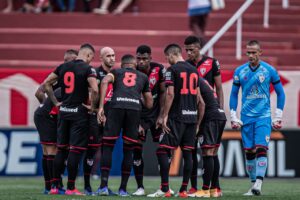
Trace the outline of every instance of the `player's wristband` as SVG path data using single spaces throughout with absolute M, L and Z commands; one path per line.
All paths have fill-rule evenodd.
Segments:
M 283 115 L 283 110 L 282 110 L 278 108 L 275 110 L 275 119 L 281 120 Z

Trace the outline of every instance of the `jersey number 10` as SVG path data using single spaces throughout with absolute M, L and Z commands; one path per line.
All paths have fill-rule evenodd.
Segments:
M 187 78 L 187 72 L 182 72 L 181 71 L 180 76 L 183 80 L 183 84 L 182 88 L 180 92 L 182 94 L 189 94 L 189 93 L 193 95 L 196 95 L 197 94 L 197 90 L 196 87 L 197 89 L 198 75 L 194 73 L 193 73 L 189 75 L 189 79 L 188 79 Z M 189 80 L 189 83 L 186 82 L 188 82 L 188 81 Z M 188 83 L 189 84 L 189 88 L 188 85 Z

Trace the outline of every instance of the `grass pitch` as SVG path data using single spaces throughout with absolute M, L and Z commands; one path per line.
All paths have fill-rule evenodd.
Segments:
M 247 200 L 250 199 L 261 199 L 296 200 L 300 200 L 300 179 L 265 179 L 263 187 L 263 194 L 258 197 L 243 197 L 242 194 L 248 190 L 250 186 L 250 184 L 247 178 L 240 179 L 236 178 L 221 178 L 221 184 L 223 191 L 223 195 L 222 200 L 237 199 Z M 117 199 L 121 199 L 121 197 L 111 197 L 89 196 L 75 196 L 53 195 L 43 195 L 42 193 L 44 185 L 42 177 L 26 177 L 22 178 L 18 177 L 0 177 L 0 200 L 40 200 L 81 200 L 104 199 L 112 200 Z M 144 182 L 147 194 L 154 192 L 159 188 L 160 178 L 158 177 L 145 177 Z M 172 177 L 170 180 L 170 185 L 173 190 L 178 191 L 181 182 L 181 178 L 177 177 Z M 111 177 L 109 183 L 110 187 L 113 191 L 117 191 L 120 181 L 120 177 Z M 131 176 L 128 186 L 128 191 L 131 193 L 135 191 L 136 187 L 134 177 Z M 82 177 L 79 177 L 77 183 L 77 188 L 81 191 L 83 191 L 83 181 Z M 99 184 L 99 180 L 91 180 L 92 185 L 94 190 L 96 190 Z M 127 198 L 132 198 L 136 200 L 152 199 L 145 197 L 124 197 Z

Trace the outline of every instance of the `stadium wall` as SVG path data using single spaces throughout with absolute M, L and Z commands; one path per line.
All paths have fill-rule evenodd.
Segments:
M 1 107 L 0 118 L 0 175 L 41 175 L 41 150 L 38 135 L 34 127 L 33 118 L 33 114 L 38 105 L 38 101 L 35 98 L 34 94 L 39 85 L 52 70 L 46 69 L 8 69 L 2 68 L 0 71 L 0 103 Z M 270 163 L 268 169 L 267 175 L 271 177 L 300 177 L 300 160 L 293 157 L 295 149 L 297 149 L 297 141 L 300 141 L 300 85 L 299 83 L 300 71 L 279 71 L 286 94 L 286 104 L 284 112 L 284 127 L 283 131 L 272 134 L 270 145 L 269 155 Z M 242 152 L 242 146 L 239 133 L 227 131 L 224 134 L 223 141 L 220 153 L 221 167 L 222 176 L 245 176 L 244 158 Z M 154 151 L 156 147 L 149 138 L 145 146 L 145 155 L 146 159 L 145 170 L 145 175 L 158 175 L 157 164 Z M 222 75 L 225 98 L 225 112 L 229 114 L 228 104 L 232 81 L 233 71 L 223 71 Z M 171 175 L 180 175 L 181 169 L 181 154 L 178 150 L 175 155 L 171 170 Z M 119 175 L 120 158 L 114 160 L 112 174 Z M 276 95 L 272 88 L 271 99 L 272 110 L 274 110 L 276 103 Z M 121 155 L 121 147 L 119 144 L 115 151 L 115 155 Z M 198 173 L 201 174 L 200 167 Z M 229 122 L 226 127 L 229 128 Z

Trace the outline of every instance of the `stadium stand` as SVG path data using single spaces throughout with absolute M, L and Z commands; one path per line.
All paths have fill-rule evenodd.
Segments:
M 0 67 L 43 67 L 47 68 L 55 66 L 60 63 L 62 54 L 66 49 L 78 47 L 81 43 L 90 42 L 98 49 L 104 46 L 110 46 L 114 48 L 118 57 L 126 53 L 133 53 L 138 45 L 145 43 L 153 47 L 153 59 L 165 63 L 163 52 L 163 47 L 170 42 L 176 42 L 183 45 L 184 38 L 191 33 L 188 28 L 187 3 L 181 0 L 143 0 L 135 2 L 139 8 L 139 13 L 127 12 L 120 16 L 110 15 L 101 16 L 93 14 L 86 14 L 81 12 L 69 13 L 35 14 L 23 14 L 16 12 L 9 14 L 0 14 Z M 282 9 L 281 0 L 272 0 L 270 7 L 270 26 L 267 30 L 262 27 L 263 17 L 264 1 L 256 1 L 246 12 L 243 18 L 243 44 L 250 39 L 257 39 L 261 41 L 264 52 L 264 59 L 280 69 L 299 69 L 298 60 L 300 53 L 300 2 L 296 0 L 290 0 L 290 9 Z M 246 60 L 244 56 L 240 62 L 234 58 L 235 46 L 235 25 L 217 43 L 214 50 L 214 56 L 218 58 L 224 69 L 232 69 Z M 207 36 L 212 37 L 241 5 L 245 0 L 226 0 L 227 7 L 223 10 L 212 12 L 208 19 Z M 98 65 L 98 59 L 95 59 L 94 66 Z M 4 9 L 5 5 L 1 2 L 0 7 Z

